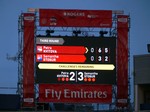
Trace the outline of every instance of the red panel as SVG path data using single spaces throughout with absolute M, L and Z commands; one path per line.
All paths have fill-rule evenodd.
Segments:
M 87 48 L 83 46 L 37 46 L 36 48 L 36 52 L 39 53 L 46 53 L 57 54 L 55 53 L 60 54 L 85 54 L 87 52 Z
M 128 16 L 124 15 L 119 15 L 118 18 L 117 27 L 118 25 L 117 32 L 118 30 L 117 46 L 117 61 L 118 59 L 117 64 L 117 106 L 120 107 L 127 107 L 128 91 Z
M 64 55 L 50 54 L 36 54 L 36 62 L 66 62 L 75 63 L 73 62 L 84 63 L 86 61 L 86 57 L 83 55 Z
M 24 16 L 24 40 L 23 57 L 23 107 L 34 107 L 34 14 L 29 13 L 25 13 Z
M 112 27 L 112 11 L 110 10 L 66 10 L 50 9 L 41 9 L 39 10 L 40 18 L 40 26 L 54 26 L 59 27 L 57 26 L 64 27 Z
M 110 103 L 112 102 L 112 86 L 110 85 L 76 85 L 70 84 L 72 85 L 66 84 L 40 84 L 39 87 L 39 102 L 56 102 L 77 103 Z

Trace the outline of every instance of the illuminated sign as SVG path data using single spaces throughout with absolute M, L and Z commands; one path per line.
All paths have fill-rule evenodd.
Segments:
M 49 9 L 39 9 L 39 25 L 46 27 L 44 26 L 51 27 L 49 26 L 62 27 L 94 27 L 111 28 L 112 26 L 112 11 L 110 10 L 75 10 L 69 10 Z
M 58 37 L 47 38 L 43 37 L 37 37 L 36 56 L 36 82 L 38 83 L 59 84 L 91 84 L 115 84 L 116 82 L 116 38 L 112 37 L 103 38 L 101 37 Z

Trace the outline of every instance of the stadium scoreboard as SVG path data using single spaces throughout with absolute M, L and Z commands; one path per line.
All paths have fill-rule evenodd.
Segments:
M 37 83 L 58 84 L 115 84 L 116 82 L 116 38 L 114 37 L 37 37 L 36 40 L 36 81 Z

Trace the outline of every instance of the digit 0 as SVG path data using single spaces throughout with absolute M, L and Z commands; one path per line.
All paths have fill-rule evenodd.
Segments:
M 91 61 L 93 62 L 95 60 L 93 55 L 92 57 L 91 55 Z
M 91 48 L 91 53 L 94 53 L 94 48 Z

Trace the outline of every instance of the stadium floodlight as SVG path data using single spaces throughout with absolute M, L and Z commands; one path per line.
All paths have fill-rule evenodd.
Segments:
M 100 36 L 101 37 L 105 37 L 103 36 L 109 32 L 107 31 L 101 31 L 99 32 Z
M 51 36 L 51 33 L 54 33 L 54 30 L 46 30 L 46 36 Z
M 74 30 L 73 33 L 77 38 L 78 34 L 81 34 L 81 31 L 79 30 L 75 31 L 77 30 Z

